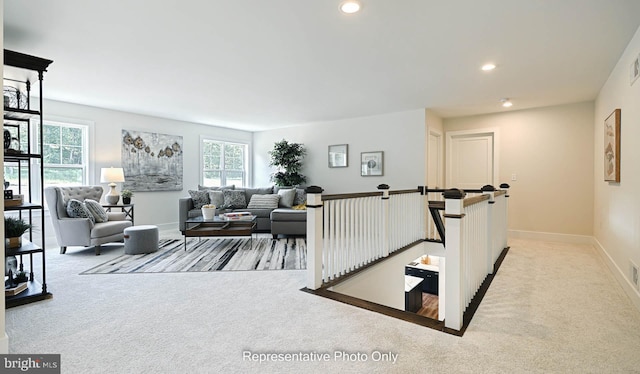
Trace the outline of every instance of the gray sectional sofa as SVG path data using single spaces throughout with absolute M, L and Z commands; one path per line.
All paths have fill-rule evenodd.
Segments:
M 198 186 L 198 190 L 189 190 L 190 197 L 179 198 L 179 231 L 184 232 L 186 228 L 185 222 L 187 218 L 201 216 L 201 206 L 207 204 L 216 205 L 216 215 L 226 212 L 235 211 L 245 211 L 257 216 L 256 232 L 271 233 L 275 239 L 279 235 L 306 235 L 306 191 L 302 188 L 284 187 L 274 186 L 259 188 L 237 188 L 233 186 L 213 187 Z M 254 194 L 259 196 L 253 198 Z

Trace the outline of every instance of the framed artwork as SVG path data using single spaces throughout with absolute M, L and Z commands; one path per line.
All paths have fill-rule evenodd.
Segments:
M 123 189 L 134 191 L 179 191 L 183 189 L 183 154 L 182 150 L 183 144 L 182 136 L 127 130 L 122 129 L 122 138 L 121 156 L 125 179 Z
M 606 119 L 604 125 L 604 180 L 612 182 L 620 182 L 620 139 L 621 117 L 621 109 L 615 109 Z
M 383 176 L 383 151 L 376 151 L 374 152 L 361 152 L 361 176 Z
M 341 144 L 339 145 L 330 145 L 328 148 L 328 166 L 331 168 L 339 168 L 348 166 L 348 144 Z
M 633 61 L 630 66 L 630 85 L 633 85 L 634 83 L 640 75 L 640 53 Z

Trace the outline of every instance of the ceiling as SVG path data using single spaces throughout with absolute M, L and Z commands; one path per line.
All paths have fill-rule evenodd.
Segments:
M 640 24 L 640 0 L 362 0 L 362 11 L 351 16 L 338 11 L 339 0 L 122 0 L 100 1 L 72 0 L 40 1 L 4 0 L 4 48 L 55 60 L 45 77 L 45 98 L 197 123 L 254 131 L 430 107 L 443 118 L 502 111 L 499 100 L 507 96 L 514 102 L 513 110 L 593 100 Z M 492 73 L 481 72 L 480 65 L 492 61 L 498 66 Z

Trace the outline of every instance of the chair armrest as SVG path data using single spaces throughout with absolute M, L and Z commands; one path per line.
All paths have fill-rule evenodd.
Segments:
M 58 220 L 59 236 L 59 246 L 76 245 L 89 245 L 90 241 L 90 234 L 94 225 L 89 218 L 62 218 Z
M 126 220 L 126 213 L 122 212 L 107 212 L 108 220 L 109 221 L 121 221 Z

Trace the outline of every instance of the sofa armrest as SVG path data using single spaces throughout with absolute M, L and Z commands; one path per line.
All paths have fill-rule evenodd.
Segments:
M 184 231 L 186 227 L 185 222 L 187 220 L 189 211 L 194 208 L 193 201 L 190 197 L 184 197 L 179 199 L 179 230 Z

